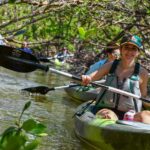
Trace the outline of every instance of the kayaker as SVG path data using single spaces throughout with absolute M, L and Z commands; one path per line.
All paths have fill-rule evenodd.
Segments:
M 60 52 L 57 53 L 55 57 L 60 61 L 62 62 L 66 62 L 68 55 L 69 55 L 68 50 L 66 47 L 63 47 Z
M 90 74 L 95 71 L 99 69 L 101 67 L 107 62 L 109 62 L 114 61 L 114 60 L 119 58 L 120 56 L 120 50 L 118 49 L 119 45 L 115 44 L 117 43 L 112 42 L 108 44 L 106 49 L 105 49 L 103 53 L 106 55 L 107 55 L 105 59 L 100 60 L 94 64 L 90 66 L 89 70 L 86 72 L 86 75 Z
M 82 81 L 83 85 L 86 85 L 93 81 L 101 79 L 103 76 L 107 75 L 106 83 L 104 83 L 108 86 L 117 87 L 115 88 L 121 89 L 125 91 L 131 92 L 140 96 L 147 97 L 147 93 L 148 71 L 137 63 L 136 64 L 136 60 L 140 53 L 143 47 L 141 38 L 135 35 L 128 34 L 123 37 L 121 41 L 120 46 L 121 59 L 117 61 L 109 62 L 105 64 L 98 70 L 89 75 L 82 75 Z M 140 112 L 142 108 L 142 101 L 114 93 L 111 92 L 104 89 L 100 91 L 99 98 L 97 101 L 93 110 L 93 113 L 98 113 L 103 118 L 113 119 L 116 120 L 115 113 L 119 119 L 123 119 L 125 113 L 131 110 L 133 110 L 136 112 Z
M 22 46 L 20 50 L 21 50 L 27 53 L 32 54 L 33 54 L 32 50 L 28 47 L 28 43 L 27 42 L 23 42 Z

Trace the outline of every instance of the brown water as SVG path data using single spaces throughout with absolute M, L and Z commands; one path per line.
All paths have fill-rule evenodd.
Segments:
M 21 93 L 21 89 L 25 88 L 39 85 L 43 85 L 51 87 L 64 85 L 70 81 L 70 79 L 57 75 L 49 73 L 44 73 L 41 71 L 37 71 L 30 73 L 25 74 L 21 73 L 17 73 L 3 68 L 1 66 L 0 71 L 0 85 L 1 83 L 0 90 L 0 132 L 4 131 L 8 127 L 14 124 L 15 120 L 19 117 L 21 111 L 24 105 L 28 100 L 32 101 L 31 107 L 25 112 L 23 119 L 26 119 L 30 117 L 33 117 L 43 123 L 47 126 L 47 130 L 48 136 L 43 138 L 42 145 L 39 146 L 38 150 L 93 150 L 81 142 L 75 135 L 73 128 L 74 128 L 73 119 L 72 117 L 74 113 L 76 108 L 80 103 L 71 100 L 63 90 L 52 91 L 45 95 L 31 95 L 28 93 Z

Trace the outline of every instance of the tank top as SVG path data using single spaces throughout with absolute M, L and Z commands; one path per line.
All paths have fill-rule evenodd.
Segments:
M 124 112 L 126 112 L 130 110 L 134 110 L 137 112 L 141 111 L 142 107 L 142 101 L 139 100 L 131 97 L 129 97 L 115 93 L 112 92 L 105 89 L 102 89 L 100 92 L 99 97 L 99 101 L 98 99 L 96 103 L 97 107 L 98 107 L 114 109 Z M 116 73 L 116 69 L 119 63 L 119 60 L 115 60 L 113 63 L 109 73 L 107 76 L 106 80 L 105 85 L 117 88 L 134 94 L 141 96 L 140 88 L 139 83 L 139 71 L 140 67 L 139 63 L 136 63 L 135 66 L 134 71 L 131 76 L 127 78 L 122 81 L 119 81 L 117 76 Z

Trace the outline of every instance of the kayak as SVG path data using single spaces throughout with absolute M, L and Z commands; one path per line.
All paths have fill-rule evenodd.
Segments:
M 72 98 L 76 100 L 84 102 L 87 101 L 91 100 L 96 98 L 100 90 L 100 88 L 94 89 L 96 88 L 90 87 L 76 86 L 77 87 L 72 87 L 66 88 L 64 89 L 67 94 Z
M 96 149 L 103 150 L 135 150 L 133 149 L 140 150 L 148 150 L 150 149 L 150 145 L 149 141 L 150 137 L 150 125 L 138 122 L 121 120 L 115 121 L 107 119 L 101 119 L 100 117 L 96 116 L 90 111 L 94 104 L 90 102 L 86 102 L 82 104 L 77 108 L 74 120 L 75 124 L 75 132 L 77 136 L 78 137 Z M 86 106 L 86 111 L 82 111 Z
M 92 86 L 79 86 L 81 85 L 73 87 L 66 88 L 64 89 L 67 94 L 72 98 L 76 100 L 84 102 L 94 99 L 96 99 L 97 96 L 100 91 L 101 88 L 99 87 L 100 88 L 96 88 Z M 105 80 L 101 80 L 98 82 L 96 83 L 101 83 L 101 84 L 105 82 Z

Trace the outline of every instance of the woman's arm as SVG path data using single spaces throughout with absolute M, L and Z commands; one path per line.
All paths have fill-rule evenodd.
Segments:
M 100 69 L 88 75 L 82 75 L 82 84 L 85 85 L 89 84 L 91 81 L 95 81 L 100 79 L 106 75 L 108 74 L 113 62 L 109 62 L 105 64 L 104 64 Z
M 142 97 L 147 97 L 147 91 L 148 77 L 148 72 L 145 68 L 141 67 L 140 74 L 140 88 Z M 150 103 L 147 103 L 143 102 L 143 105 L 146 107 L 150 107 Z

